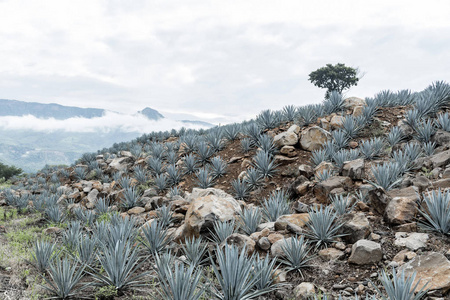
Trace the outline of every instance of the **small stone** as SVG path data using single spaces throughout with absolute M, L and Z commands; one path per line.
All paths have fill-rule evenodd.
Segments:
M 260 249 L 266 251 L 270 249 L 271 245 L 267 237 L 263 237 L 258 240 L 257 245 Z
M 337 260 L 341 259 L 344 255 L 344 252 L 334 248 L 327 248 L 319 251 L 318 255 L 322 258 L 327 261 Z
M 379 241 L 381 238 L 381 236 L 377 234 L 373 233 L 371 233 L 370 236 L 371 240 L 375 241 Z
M 134 207 L 130 209 L 126 212 L 130 215 L 137 215 L 145 212 L 145 208 L 143 207 Z
M 63 231 L 62 230 L 62 229 L 58 227 L 49 227 L 47 228 L 42 232 L 47 235 L 57 234 Z
M 356 242 L 353 246 L 351 255 L 349 259 L 349 263 L 358 264 L 358 265 L 371 264 L 381 261 L 382 257 L 382 252 L 380 244 L 372 241 L 362 239 Z
M 294 290 L 294 292 L 296 299 L 308 299 L 314 295 L 315 295 L 315 288 L 314 284 L 307 282 L 303 282 L 297 286 Z
M 346 249 L 346 245 L 342 242 L 337 242 L 334 246 L 335 248 L 340 250 L 344 250 Z
M 275 233 L 271 233 L 273 234 L 269 234 L 268 237 L 270 243 L 273 244 L 278 241 L 284 238 L 285 237 L 281 234 Z
M 280 150 L 280 152 L 281 154 L 289 157 L 293 157 L 296 156 L 296 152 L 295 147 L 291 146 L 283 146 Z

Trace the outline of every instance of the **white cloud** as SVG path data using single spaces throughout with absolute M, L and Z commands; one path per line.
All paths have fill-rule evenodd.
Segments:
M 82 118 L 76 117 L 63 120 L 58 120 L 53 118 L 45 119 L 41 119 L 31 115 L 21 116 L 14 116 L 0 117 L 0 128 L 7 130 L 26 130 L 51 132 L 56 131 L 79 132 L 108 132 L 118 130 L 122 132 L 128 132 L 149 133 L 153 131 L 164 131 L 173 129 L 179 129 L 182 127 L 196 129 L 200 129 L 201 126 L 185 123 L 165 118 L 157 121 L 151 120 L 140 114 L 128 115 L 111 112 L 106 112 L 102 117 L 92 118 Z

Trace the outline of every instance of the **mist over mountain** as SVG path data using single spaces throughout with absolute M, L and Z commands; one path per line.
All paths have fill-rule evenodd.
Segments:
M 164 131 L 182 127 L 198 129 L 203 128 L 211 128 L 213 124 L 199 120 L 177 120 L 166 118 L 157 110 L 147 107 L 133 114 L 125 114 L 97 108 L 83 108 L 59 105 L 54 103 L 48 104 L 0 99 L 0 162 L 22 168 L 26 172 L 36 171 L 47 165 L 71 164 L 84 153 L 96 151 L 103 148 L 111 146 L 115 143 L 128 141 L 151 131 Z

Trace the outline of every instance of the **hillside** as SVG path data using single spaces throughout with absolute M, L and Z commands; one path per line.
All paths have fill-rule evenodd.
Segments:
M 299 107 L 287 106 L 281 111 L 264 110 L 253 120 L 202 130 L 177 130 L 145 134 L 129 142 L 82 155 L 77 165 L 67 168 L 45 168 L 35 175 L 16 179 L 12 188 L 0 192 L 0 289 L 18 297 L 61 295 L 61 289 L 55 287 L 45 290 L 36 285 L 43 280 L 37 274 L 48 274 L 44 278 L 53 283 L 61 272 L 53 266 L 62 266 L 80 276 L 72 282 L 85 290 L 74 290 L 74 296 L 103 299 L 280 299 L 395 299 L 393 293 L 403 293 L 408 299 L 448 299 L 450 294 L 450 85 L 444 82 L 435 82 L 419 93 L 382 91 L 371 98 L 344 98 L 336 92 L 320 104 Z M 188 293 L 180 298 L 172 297 L 176 290 Z M 46 241 L 35 246 L 35 240 Z M 94 282 L 99 286 L 85 285 Z

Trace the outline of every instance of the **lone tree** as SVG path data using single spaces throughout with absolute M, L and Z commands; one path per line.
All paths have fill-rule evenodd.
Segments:
M 318 69 L 314 71 L 309 74 L 309 80 L 316 86 L 322 88 L 326 88 L 327 90 L 325 98 L 329 98 L 331 91 L 336 91 L 340 93 L 345 89 L 347 89 L 352 86 L 356 86 L 359 80 L 357 76 L 359 70 L 354 68 L 345 66 L 345 64 L 339 63 L 335 65 L 329 64 L 324 67 Z

